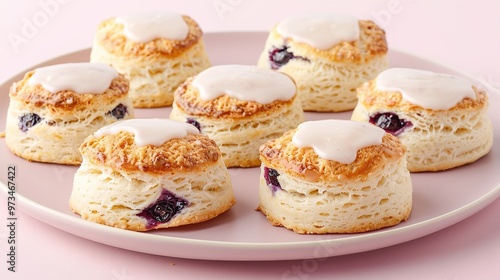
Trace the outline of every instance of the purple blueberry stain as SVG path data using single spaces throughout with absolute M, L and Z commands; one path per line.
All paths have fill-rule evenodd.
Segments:
M 285 65 L 291 60 L 294 59 L 298 59 L 306 61 L 310 60 L 306 58 L 301 56 L 295 56 L 292 52 L 288 51 L 289 46 L 283 46 L 279 48 L 273 46 L 269 52 L 269 59 L 271 64 L 271 68 L 275 70 L 276 70 Z
M 117 119 L 121 119 L 125 117 L 128 112 L 127 107 L 121 103 L 114 108 L 114 109 L 107 113 L 112 115 Z
M 398 115 L 394 113 L 386 112 L 384 113 L 378 113 L 370 117 L 369 122 L 383 129 L 388 133 L 393 134 L 391 135 L 397 136 L 404 132 L 407 129 L 414 125 L 409 121 L 403 120 L 405 119 L 400 119 Z
M 32 127 L 36 125 L 41 122 L 42 118 L 38 115 L 34 113 L 28 113 L 19 117 L 19 121 L 18 126 L 21 131 L 26 132 Z
M 167 190 L 163 190 L 160 196 L 157 201 L 143 210 L 136 215 L 146 219 L 148 223 L 147 228 L 149 229 L 161 224 L 169 222 L 173 217 L 184 209 L 189 204 L 187 200 L 176 196 L 171 192 Z
M 194 119 L 190 118 L 187 118 L 186 123 L 190 124 L 194 126 L 201 132 L 201 126 L 199 122 Z
M 264 168 L 264 178 L 268 187 L 270 187 L 273 194 L 274 195 L 276 191 L 281 190 L 282 190 L 281 186 L 278 180 L 278 176 L 280 176 L 279 172 L 276 170 L 271 168 L 265 167 Z

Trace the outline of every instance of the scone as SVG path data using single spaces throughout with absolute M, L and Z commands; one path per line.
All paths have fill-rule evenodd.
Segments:
M 279 71 L 288 74 L 296 81 L 303 108 L 306 111 L 317 111 L 334 112 L 350 110 L 354 108 L 357 102 L 356 93 L 356 88 L 366 81 L 374 78 L 378 73 L 386 68 L 388 64 L 386 56 L 388 49 L 384 31 L 371 21 L 363 20 L 358 20 L 352 16 L 336 14 L 327 14 L 323 15 L 310 15 L 287 18 L 273 28 L 270 32 L 258 62 L 258 66 Z
M 28 160 L 34 161 L 73 165 L 78 165 L 81 161 L 81 156 L 78 148 L 86 137 L 100 128 L 121 119 L 133 118 L 133 107 L 128 96 L 129 83 L 125 77 L 108 65 L 95 63 L 70 63 L 43 67 L 27 73 L 21 81 L 14 83 L 10 89 L 10 101 L 7 114 L 6 127 L 6 144 L 13 153 Z
M 359 102 L 353 112 L 351 119 L 374 124 L 397 136 L 407 148 L 407 155 L 408 167 L 411 172 L 436 171 L 445 170 L 474 162 L 489 152 L 493 142 L 493 134 L 491 121 L 487 115 L 488 97 L 486 92 L 472 85 L 470 81 L 456 76 L 415 69 L 403 68 L 390 68 L 383 72 L 375 79 L 362 85 L 358 90 Z
M 209 68 L 193 78 L 189 78 L 175 93 L 175 98 L 170 118 L 195 125 L 202 133 L 207 135 L 218 144 L 227 167 L 254 167 L 260 165 L 259 154 L 259 146 L 269 140 L 279 136 L 290 129 L 295 128 L 304 118 L 300 102 L 296 94 L 296 86 L 291 78 L 283 74 L 254 66 L 240 65 L 221 65 Z
M 409 218 L 412 206 L 412 184 L 410 174 L 406 167 L 405 148 L 397 138 L 374 126 L 364 123 L 345 120 L 306 121 L 282 136 L 263 144 L 259 152 L 262 160 L 259 190 L 259 210 L 266 215 L 272 225 L 285 227 L 302 234 L 347 233 L 365 232 L 395 225 Z
M 130 80 L 130 96 L 135 107 L 145 108 L 170 106 L 173 101 L 173 94 L 176 88 L 188 77 L 192 76 L 209 67 L 210 63 L 206 53 L 202 36 L 202 31 L 196 22 L 188 16 L 164 12 L 149 13 L 132 16 L 113 18 L 102 22 L 98 27 L 91 52 L 91 61 L 105 63 L 111 65 Z
M 110 226 L 136 231 L 144 231 L 198 223 L 211 219 L 228 210 L 235 202 L 230 176 L 215 143 L 191 125 L 166 119 L 135 119 L 119 122 L 101 129 L 87 138 L 80 148 L 83 158 L 83 162 L 75 174 L 73 188 L 70 198 L 70 208 L 86 220 Z

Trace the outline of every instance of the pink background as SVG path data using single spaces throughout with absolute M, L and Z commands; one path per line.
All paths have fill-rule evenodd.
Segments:
M 374 20 L 386 30 L 390 48 L 407 51 L 470 73 L 500 89 L 500 5 L 490 0 L 463 1 L 455 0 L 442 1 L 388 0 L 365 1 L 315 0 L 300 1 L 280 0 L 197 0 L 181 1 L 165 0 L 117 1 L 40 0 L 36 1 L 0 1 L 0 83 L 35 64 L 62 54 L 90 47 L 96 26 L 101 20 L 117 15 L 143 10 L 171 10 L 190 15 L 201 25 L 205 32 L 252 30 L 268 31 L 273 24 L 287 16 L 308 12 L 334 12 L 349 13 L 361 18 Z M 500 225 L 498 217 L 500 210 L 500 199 L 482 211 L 455 225 L 431 235 L 402 244 L 374 251 L 319 260 L 263 262 L 224 262 L 189 260 L 141 254 L 111 247 L 82 239 L 46 225 L 18 211 L 18 273 L 7 272 L 6 256 L 7 248 L 7 227 L 0 226 L 0 279 L 108 279 L 121 280 L 144 279 L 249 279 L 444 279 L 498 279 L 500 272 Z M 6 221 L 6 209 L 3 197 L 0 206 L 0 221 Z M 42 3 L 57 3 L 49 7 Z M 31 22 L 33 29 L 26 28 Z

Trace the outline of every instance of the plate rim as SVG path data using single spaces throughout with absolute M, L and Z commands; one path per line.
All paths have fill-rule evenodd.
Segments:
M 483 209 L 500 197 L 500 183 L 483 195 L 468 203 L 443 214 L 402 227 L 394 228 L 389 228 L 383 231 L 375 231 L 344 237 L 340 239 L 331 239 L 270 243 L 258 242 L 254 243 L 197 239 L 174 236 L 150 235 L 140 232 L 129 231 L 94 223 L 63 213 L 34 201 L 21 194 L 16 194 L 16 201 L 20 202 L 19 210 L 44 223 L 71 234 L 85 239 L 111 246 L 133 251 L 158 255 L 193 259 L 214 260 L 232 260 L 245 261 L 268 260 L 287 260 L 319 258 L 316 256 L 292 255 L 288 254 L 286 258 L 282 257 L 267 256 L 263 254 L 258 258 L 246 256 L 246 252 L 260 251 L 259 252 L 285 248 L 289 250 L 301 249 L 316 245 L 336 249 L 340 243 L 345 243 L 361 241 L 363 243 L 372 242 L 383 237 L 395 235 L 399 237 L 387 242 L 383 242 L 367 250 L 353 250 L 346 253 L 329 251 L 329 254 L 321 257 L 327 257 L 350 254 L 388 247 L 426 236 L 450 226 L 471 216 Z M 207 249 L 222 248 L 229 250 L 235 250 L 239 252 L 238 258 L 234 258 L 234 254 L 224 254 L 212 257 L 202 256 L 197 257 L 190 254 L 163 254 L 146 250 L 131 249 L 135 246 L 118 246 L 113 240 L 109 242 L 97 241 L 83 232 L 76 232 L 81 228 L 86 228 L 90 231 L 95 231 L 99 234 L 112 235 L 118 235 L 122 238 L 129 239 L 140 239 L 163 245 L 174 243 L 178 243 L 178 245 L 202 247 Z M 500 95 L 500 90 L 481 79 L 468 73 L 418 55 L 412 52 L 390 49 L 389 53 L 396 53 L 439 67 L 451 70 L 465 77 L 476 81 L 487 88 L 490 95 L 495 94 Z M 84 52 L 90 52 L 90 46 L 70 52 L 48 59 L 28 68 L 23 72 L 18 73 L 3 81 L 0 85 L 5 86 L 14 83 L 16 77 L 30 70 L 49 63 L 54 60 Z M 249 34 L 263 36 L 268 33 L 265 31 L 221 31 L 217 32 L 206 32 L 203 36 L 227 36 Z M 7 185 L 0 181 L 0 188 L 2 195 L 7 195 L 8 190 Z M 58 225 L 57 221 L 76 225 L 73 229 Z M 401 236 L 405 232 L 414 233 Z M 36 210 L 42 214 L 35 214 Z

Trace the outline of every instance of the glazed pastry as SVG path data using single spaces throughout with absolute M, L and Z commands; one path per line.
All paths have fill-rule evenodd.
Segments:
M 273 69 L 290 75 L 296 82 L 304 111 L 319 111 L 334 112 L 350 110 L 354 108 L 357 102 L 356 93 L 356 88 L 366 81 L 374 78 L 378 73 L 386 68 L 388 64 L 386 56 L 388 49 L 384 31 L 371 21 L 360 20 L 348 15 L 329 14 L 325 15 L 312 15 L 293 17 L 286 19 L 274 27 L 270 32 L 258 62 L 259 67 Z
M 292 79 L 283 74 L 254 66 L 238 65 L 222 65 L 209 68 L 193 78 L 188 79 L 176 92 L 173 107 L 170 118 L 181 121 L 191 123 L 216 142 L 221 150 L 226 166 L 231 167 L 252 167 L 260 165 L 259 154 L 259 146 L 269 140 L 279 136 L 290 129 L 295 128 L 304 118 L 300 102 L 296 94 L 296 87 Z
M 6 144 L 14 154 L 31 161 L 76 165 L 80 164 L 81 158 L 78 148 L 86 137 L 100 128 L 121 119 L 133 118 L 133 108 L 128 96 L 129 83 L 127 79 L 110 66 L 104 64 L 84 63 L 71 63 L 43 67 L 27 73 L 21 81 L 14 83 L 10 89 L 10 101 L 7 114 L 6 135 Z
M 70 208 L 86 220 L 115 227 L 136 231 L 145 231 L 155 229 L 166 228 L 202 222 L 211 219 L 228 210 L 235 202 L 230 177 L 216 144 L 206 136 L 199 133 L 195 126 L 166 119 L 135 119 L 115 123 L 101 129 L 87 138 L 80 148 L 83 158 L 82 164 L 75 174 L 73 188 L 70 198 Z
M 488 101 L 487 93 L 474 86 L 467 80 L 456 76 L 415 69 L 401 68 L 391 68 L 379 74 L 377 78 L 361 86 L 358 90 L 359 102 L 352 114 L 352 120 L 372 123 L 399 137 L 408 150 L 407 155 L 408 167 L 411 172 L 434 171 L 446 170 L 476 161 L 490 151 L 493 141 L 493 134 L 491 122 L 487 115 Z
M 115 18 L 104 21 L 98 26 L 91 53 L 91 61 L 105 63 L 111 65 L 130 80 L 130 96 L 135 107 L 145 108 L 170 106 L 173 101 L 173 94 L 176 88 L 188 77 L 192 76 L 209 67 L 210 63 L 206 53 L 202 36 L 202 31 L 196 22 L 190 17 L 173 13 L 158 12 L 133 16 Z
M 301 234 L 350 233 L 364 232 L 394 225 L 406 220 L 410 215 L 412 204 L 412 187 L 411 178 L 406 166 L 405 148 L 397 138 L 379 128 L 365 123 L 343 120 L 307 121 L 278 138 L 265 143 L 259 151 L 262 160 L 259 191 L 259 210 L 264 213 L 272 225 L 285 227 Z

